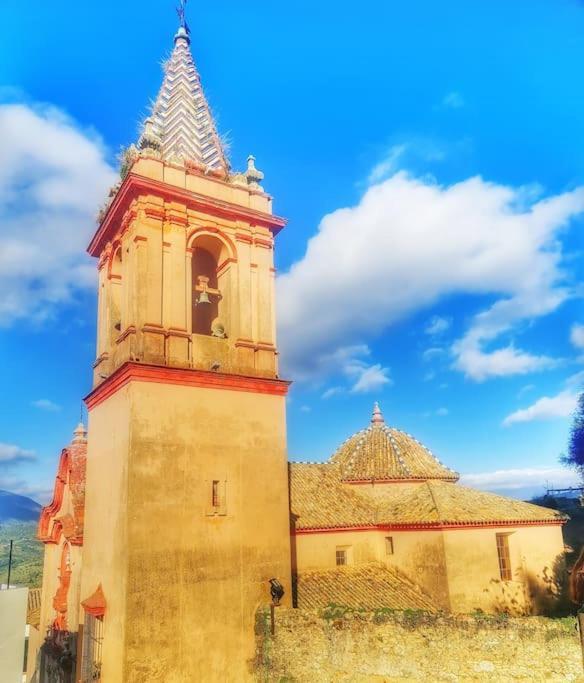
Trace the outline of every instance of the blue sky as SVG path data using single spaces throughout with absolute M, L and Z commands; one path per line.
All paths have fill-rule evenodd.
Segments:
M 584 371 L 583 239 L 584 221 L 584 100 L 580 81 L 584 54 L 584 5 L 576 0 L 454 1 L 366 2 L 257 2 L 252 6 L 229 1 L 188 7 L 194 55 L 221 132 L 230 136 L 232 165 L 242 167 L 248 153 L 254 153 L 278 213 L 290 219 L 277 244 L 280 338 L 284 373 L 295 381 L 288 406 L 289 455 L 293 459 L 324 460 L 348 435 L 367 424 L 373 400 L 380 400 L 387 421 L 415 435 L 471 483 L 517 496 L 540 491 L 546 480 L 562 485 L 575 478 L 558 467 L 558 456 L 567 443 L 570 411 Z M 80 398 L 89 391 L 95 332 L 94 267 L 82 252 L 94 228 L 93 215 L 114 175 L 118 150 L 136 139 L 138 127 L 161 82 L 160 62 L 170 51 L 177 20 L 171 2 L 31 3 L 8 1 L 0 7 L 3 40 L 0 49 L 0 279 L 0 352 L 0 486 L 46 498 L 60 451 L 79 418 Z

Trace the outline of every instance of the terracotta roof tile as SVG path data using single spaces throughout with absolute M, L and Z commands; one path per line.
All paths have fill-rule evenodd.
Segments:
M 412 437 L 394 428 L 389 427 L 382 423 L 376 423 L 350 437 L 331 457 L 330 462 L 339 466 L 342 473 L 342 479 L 350 481 L 393 480 L 421 480 L 430 478 L 454 481 L 458 480 L 458 474 L 441 464 L 435 456 L 424 446 Z
M 324 464 L 290 463 L 289 467 L 292 520 L 297 528 L 324 528 L 372 524 L 375 516 L 374 506 L 349 487 L 342 487 L 337 469 L 333 466 Z
M 466 524 L 543 523 L 560 522 L 565 519 L 561 513 L 550 509 L 463 486 L 453 482 L 433 481 L 405 484 L 377 484 L 375 498 L 371 495 L 369 486 L 344 483 L 338 467 L 328 464 L 311 464 L 291 463 L 290 468 L 290 501 L 293 522 L 296 530 L 325 528 L 392 526 Z
M 347 606 L 369 610 L 382 608 L 399 609 L 423 609 L 429 611 L 436 611 L 436 607 L 430 598 L 417 586 L 395 568 L 375 563 L 365 565 L 340 567 L 324 570 L 304 571 L 297 576 L 297 607 L 311 609 L 320 609 L 332 604 Z
M 435 524 L 512 523 L 561 521 L 566 518 L 560 512 L 514 499 L 447 482 L 435 481 L 428 481 L 411 488 L 394 497 L 383 502 L 379 514 L 380 519 L 389 524 Z

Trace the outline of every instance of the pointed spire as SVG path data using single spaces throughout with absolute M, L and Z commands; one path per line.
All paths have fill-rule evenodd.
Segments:
M 83 423 L 84 422 L 79 422 L 79 423 L 74 431 L 74 436 L 71 443 L 86 443 L 87 432 Z
M 374 404 L 373 412 L 371 420 L 371 424 L 375 426 L 380 426 L 386 424 L 382 413 L 378 403 L 376 401 Z
M 203 91 L 199 76 L 189 48 L 190 43 L 189 30 L 184 19 L 184 3 L 181 2 L 181 25 L 174 38 L 175 45 L 170 58 L 165 67 L 165 73 L 162 85 L 149 117 L 145 120 L 139 144 L 140 149 L 152 149 L 164 160 L 179 160 L 193 163 L 209 170 L 229 172 L 229 165 L 208 104 Z

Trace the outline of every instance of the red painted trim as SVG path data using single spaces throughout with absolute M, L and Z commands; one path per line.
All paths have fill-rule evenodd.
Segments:
M 120 226 L 123 214 L 131 202 L 141 195 L 153 194 L 162 198 L 167 201 L 176 201 L 185 204 L 188 208 L 193 209 L 217 216 L 234 220 L 243 220 L 266 227 L 276 234 L 286 225 L 285 219 L 263 212 L 241 206 L 173 186 L 165 182 L 151 179 L 130 172 L 126 177 L 106 213 L 96 233 L 88 246 L 88 252 L 93 256 L 98 256 L 107 242 L 116 234 Z
M 86 613 L 96 617 L 104 617 L 107 607 L 107 602 L 104 595 L 101 582 L 94 593 L 86 599 L 81 602 L 81 605 Z
M 138 236 L 135 236 L 133 241 L 136 243 L 141 241 L 146 242 L 148 237 L 136 235 Z
M 448 530 L 502 528 L 532 526 L 560 526 L 566 523 L 566 520 L 531 521 L 506 521 L 502 520 L 497 522 L 439 523 L 395 524 L 385 524 L 365 526 L 343 527 L 332 527 L 297 529 L 291 531 L 291 535 L 296 535 L 330 533 L 358 532 L 367 531 L 378 531 L 382 532 L 395 531 L 415 531 L 428 530 L 435 531 Z
M 194 369 L 174 368 L 143 364 L 132 362 L 126 362 L 91 392 L 84 400 L 89 411 L 94 408 L 132 381 L 149 382 L 215 389 L 285 396 L 288 392 L 289 382 L 281 380 L 226 374 Z
M 167 213 L 166 218 L 167 222 L 175 225 L 179 225 L 184 227 L 188 225 L 189 222 L 188 217 L 180 215 L 173 214 L 171 213 Z
M 400 479 L 398 478 L 391 479 L 355 480 L 343 479 L 343 484 L 360 485 L 371 485 L 393 483 L 399 483 L 422 482 L 428 481 L 429 477 L 409 477 Z M 458 481 L 459 477 L 455 475 L 451 477 L 436 477 L 429 479 L 432 481 Z
M 64 491 L 67 481 L 69 466 L 70 454 L 66 448 L 61 451 L 52 500 L 48 505 L 43 507 L 40 514 L 37 536 L 42 542 L 57 542 L 49 532 L 50 521 L 59 511 L 63 502 Z M 55 522 L 55 526 L 61 523 Z
M 263 247 L 268 249 L 272 249 L 274 244 L 270 241 L 265 239 L 259 238 L 255 238 L 253 243 L 257 246 Z
M 170 242 L 164 241 L 163 242 L 163 247 L 169 248 L 173 245 Z
M 164 220 L 166 214 L 164 208 L 145 207 L 144 211 L 146 218 L 152 218 L 160 220 Z
M 249 244 L 252 244 L 253 240 L 251 236 L 241 233 L 236 233 L 235 237 L 237 241 Z
M 241 340 L 239 340 L 235 342 L 235 347 L 238 348 L 249 348 L 255 351 L 256 347 L 255 343 Z

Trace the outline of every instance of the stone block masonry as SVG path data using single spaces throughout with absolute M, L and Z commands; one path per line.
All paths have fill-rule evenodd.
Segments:
M 319 612 L 277 607 L 275 637 L 270 635 L 269 612 L 259 612 L 257 618 L 257 642 L 256 679 L 264 683 L 307 683 L 443 681 L 457 682 L 478 681 L 503 682 L 511 681 L 548 682 L 584 681 L 581 654 L 574 617 L 557 619 L 537 617 L 514 618 L 477 614 L 470 616 L 437 615 L 414 611 L 395 612 L 388 610 L 361 612 L 333 606 Z

